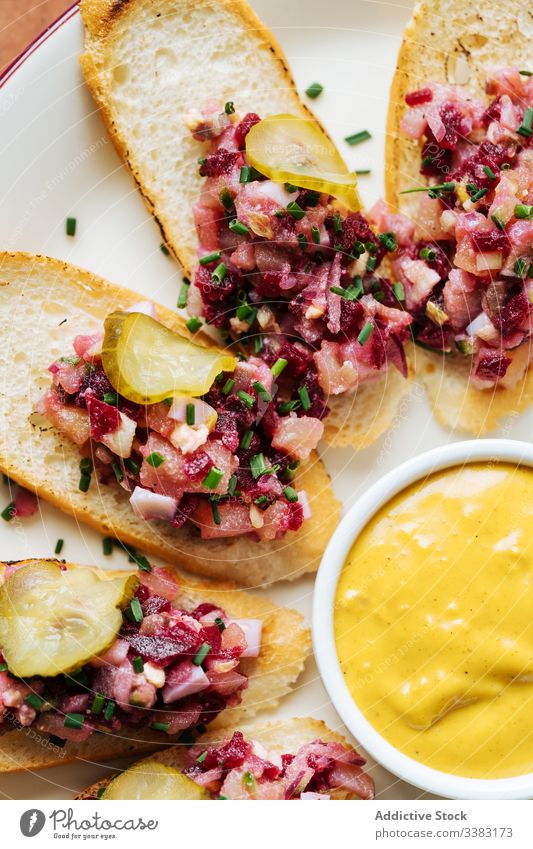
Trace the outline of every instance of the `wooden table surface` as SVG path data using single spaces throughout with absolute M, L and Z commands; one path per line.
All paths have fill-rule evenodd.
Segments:
M 74 0 L 0 0 L 0 71 L 4 68 L 18 55 L 22 52 L 27 45 L 68 8 L 73 4 Z

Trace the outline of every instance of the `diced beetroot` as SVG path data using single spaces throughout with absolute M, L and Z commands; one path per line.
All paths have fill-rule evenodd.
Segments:
M 246 137 L 251 128 L 256 124 L 260 122 L 261 118 L 255 113 L 247 113 L 239 123 L 235 129 L 234 135 L 236 143 L 240 149 L 243 149 Z
M 171 610 L 171 603 L 166 599 L 157 595 L 151 595 L 142 604 L 142 608 L 144 617 L 157 613 L 167 612 Z
M 91 438 L 98 441 L 104 436 L 117 430 L 120 425 L 121 420 L 119 411 L 116 407 L 98 400 L 92 393 L 88 391 L 85 397 L 90 422 Z
M 225 410 L 220 410 L 218 414 L 217 422 L 213 431 L 213 436 L 219 438 L 224 446 L 233 453 L 236 453 L 240 441 L 236 415 L 232 412 Z
M 405 95 L 405 101 L 408 106 L 413 107 L 413 106 L 428 102 L 432 100 L 433 94 L 431 88 L 425 87 L 414 91 L 410 92 Z
M 255 275 L 254 280 L 255 291 L 264 299 L 286 297 L 286 292 L 281 285 L 286 278 L 286 274 L 279 271 L 267 271 L 260 275 Z
M 206 724 L 214 720 L 226 707 L 226 700 L 219 694 L 210 689 L 200 693 L 198 697 L 201 707 L 201 711 L 198 722 Z M 240 701 L 236 696 L 231 697 L 237 699 L 236 704 Z
M 450 329 L 445 326 L 441 327 L 435 324 L 428 318 L 425 318 L 417 322 L 415 328 L 414 332 L 416 340 L 432 349 L 443 351 L 450 351 L 452 347 L 451 342 L 451 336 Z
M 34 515 L 38 508 L 38 499 L 36 495 L 23 487 L 17 486 L 16 489 L 14 501 L 15 506 L 14 508 L 13 515 L 19 518 L 26 518 Z
M 199 646 L 197 634 L 189 629 L 182 627 L 180 631 L 176 626 L 168 636 L 152 635 L 145 635 L 136 630 L 127 628 L 122 632 L 122 637 L 127 640 L 134 651 L 146 660 L 152 661 L 162 666 L 166 666 L 179 659 L 194 656 Z
M 330 244 L 343 252 L 342 260 L 344 265 L 351 262 L 350 256 L 356 242 L 360 242 L 364 244 L 369 242 L 375 245 L 377 249 L 376 256 L 376 267 L 385 253 L 385 249 L 381 242 L 379 242 L 366 220 L 361 213 L 349 213 L 343 221 L 342 233 L 336 233 L 335 228 L 334 219 L 330 217 L 326 219 L 325 225 L 330 235 Z
M 219 747 L 208 748 L 206 756 L 202 764 L 204 770 L 212 769 L 219 766 L 226 770 L 234 769 L 243 765 L 245 761 L 252 753 L 252 747 L 244 738 L 242 732 L 235 732 L 230 740 Z
M 79 406 L 86 407 L 85 395 L 89 389 L 93 395 L 101 401 L 105 393 L 115 393 L 115 391 L 107 378 L 102 368 L 97 366 L 86 367 L 83 375 L 76 403 Z
M 504 377 L 508 368 L 511 363 L 511 359 L 499 351 L 487 349 L 482 349 L 476 359 L 474 370 L 475 376 L 480 379 L 494 382 L 498 379 Z
M 216 151 L 207 155 L 205 161 L 201 164 L 199 172 L 202 177 L 217 177 L 223 175 L 228 175 L 236 166 L 242 162 L 242 154 L 235 151 L 230 151 L 224 148 L 220 148 Z
M 483 114 L 482 119 L 483 123 L 486 125 L 490 124 L 493 121 L 499 121 L 501 117 L 501 95 L 498 95 L 489 105 Z
M 203 450 L 199 450 L 193 454 L 187 456 L 184 465 L 184 472 L 191 481 L 196 482 L 203 480 L 209 471 L 214 465 L 212 458 Z
M 429 139 L 423 144 L 421 155 L 421 173 L 426 176 L 433 176 L 442 178 L 443 174 L 447 179 L 452 170 L 452 151 L 439 145 L 433 136 L 428 133 Z
M 192 611 L 191 616 L 198 620 L 210 613 L 212 613 L 219 610 L 219 607 L 216 605 L 208 602 L 204 602 L 199 605 Z
M 210 655 L 217 655 L 220 650 L 222 642 L 222 636 L 217 625 L 213 623 L 213 624 L 203 626 L 199 636 L 199 641 L 202 643 L 208 643 L 211 647 Z
M 471 129 L 471 124 L 459 110 L 452 103 L 446 103 L 439 109 L 439 114 L 445 129 L 443 138 L 439 141 L 441 148 L 454 150 L 457 146 L 459 139 L 468 135 Z
M 492 318 L 494 324 L 501 332 L 505 336 L 510 334 L 527 321 L 531 310 L 531 307 L 523 293 L 519 292 L 512 297 Z
M 471 235 L 472 242 L 475 250 L 479 252 L 507 251 L 510 247 L 509 240 L 507 234 L 497 229 L 492 230 L 484 230 L 474 231 Z
M 165 685 L 162 691 L 162 697 L 164 702 L 168 704 L 198 693 L 206 689 L 210 686 L 210 682 L 201 666 L 195 666 L 189 659 L 173 666 L 168 670 Z
M 181 528 L 194 513 L 199 503 L 199 497 L 190 493 L 186 493 L 181 500 L 177 510 L 176 515 L 171 523 L 173 527 Z

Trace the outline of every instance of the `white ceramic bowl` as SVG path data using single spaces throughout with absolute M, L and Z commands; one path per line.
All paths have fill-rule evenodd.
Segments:
M 316 581 L 313 606 L 313 632 L 314 650 L 322 680 L 334 706 L 348 729 L 367 751 L 381 764 L 397 776 L 426 791 L 449 798 L 480 799 L 521 799 L 533 797 L 533 773 L 505 779 L 475 779 L 452 775 L 429 767 L 405 755 L 388 742 L 372 725 L 357 706 L 345 683 L 338 660 L 334 637 L 333 615 L 335 594 L 340 573 L 354 541 L 372 516 L 392 497 L 414 482 L 433 472 L 470 462 L 493 460 L 533 466 L 533 445 L 523 442 L 500 439 L 486 439 L 448 444 L 415 457 L 376 481 L 352 507 L 341 521 L 331 539 L 323 557 Z

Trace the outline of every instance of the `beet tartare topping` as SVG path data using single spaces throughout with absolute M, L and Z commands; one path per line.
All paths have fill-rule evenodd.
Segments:
M 72 672 L 49 677 L 18 678 L 10 673 L 7 663 L 0 655 L 0 729 L 4 731 L 30 726 L 52 736 L 52 742 L 83 742 L 94 732 L 116 733 L 124 729 L 149 728 L 172 736 L 195 728 L 199 732 L 225 708 L 238 705 L 248 684 L 248 678 L 241 665 L 241 659 L 259 657 L 262 625 L 260 620 L 233 619 L 215 604 L 204 602 L 191 611 L 173 607 L 179 588 L 169 571 L 159 569 L 150 573 L 139 572 L 140 585 L 123 614 L 123 625 L 110 648 Z
M 495 70 L 486 81 L 489 103 L 472 97 L 464 87 L 428 83 L 405 97 L 409 107 L 402 119 L 401 130 L 412 139 L 422 140 L 420 173 L 427 178 L 427 186 L 409 188 L 403 193 L 420 192 L 420 201 L 409 244 L 401 247 L 393 263 L 394 272 L 404 288 L 407 308 L 414 317 L 413 331 L 415 339 L 431 348 L 447 352 L 457 352 L 472 359 L 471 374 L 473 386 L 482 389 L 499 385 L 511 389 L 524 376 L 531 359 L 533 272 L 533 81 L 530 73 L 511 68 Z M 386 205 L 380 204 L 375 212 L 386 214 Z
M 337 742 L 316 740 L 301 746 L 295 754 L 278 755 L 268 751 L 257 741 L 246 739 L 241 732 L 236 732 L 221 745 L 205 748 L 199 744 L 187 751 L 184 773 L 211 794 L 213 798 L 237 800 L 259 799 L 266 800 L 285 800 L 292 799 L 315 800 L 327 800 L 331 798 L 345 798 L 349 794 L 354 794 L 363 799 L 374 799 L 374 781 L 361 768 L 366 762 L 354 749 Z

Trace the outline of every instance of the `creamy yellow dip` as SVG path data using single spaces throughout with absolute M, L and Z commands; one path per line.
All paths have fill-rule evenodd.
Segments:
M 500 464 L 475 464 L 443 471 L 409 487 L 386 504 L 365 527 L 350 552 L 337 587 L 334 625 L 337 651 L 348 688 L 365 716 L 384 737 L 406 754 L 434 768 L 463 776 L 492 778 L 512 776 L 533 771 L 533 469 Z

